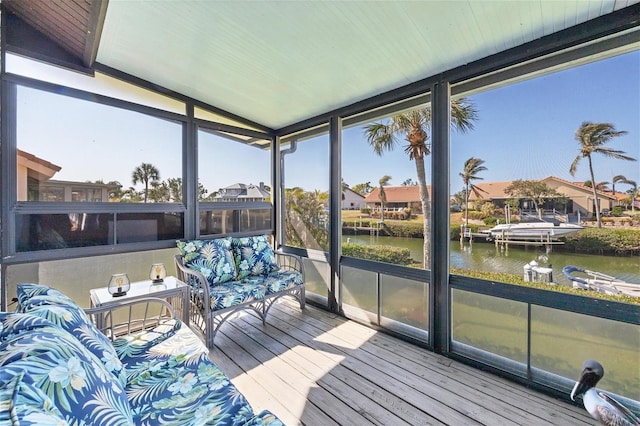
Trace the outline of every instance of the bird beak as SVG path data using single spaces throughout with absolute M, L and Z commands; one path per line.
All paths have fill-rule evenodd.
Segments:
M 575 397 L 580 395 L 587 391 L 588 389 L 586 383 L 584 379 L 584 374 L 581 374 L 581 375 L 579 379 L 575 384 L 573 388 L 570 396 L 571 400 L 575 401 Z

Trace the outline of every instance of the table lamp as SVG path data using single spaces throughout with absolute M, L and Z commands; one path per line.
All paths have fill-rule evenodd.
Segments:
M 162 283 L 164 279 L 166 276 L 166 269 L 164 264 L 162 263 L 156 263 L 151 266 L 150 275 L 150 280 L 151 278 L 153 284 L 155 284 Z
M 127 273 L 113 274 L 108 285 L 108 290 L 110 294 L 114 297 L 118 297 L 126 295 L 128 290 L 130 289 L 130 281 Z

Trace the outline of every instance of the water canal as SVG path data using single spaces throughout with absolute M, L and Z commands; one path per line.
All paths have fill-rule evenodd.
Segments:
M 450 241 L 450 263 L 451 267 L 493 272 L 502 272 L 523 275 L 523 266 L 534 259 L 542 265 L 552 265 L 554 282 L 561 284 L 571 285 L 562 273 L 562 268 L 567 265 L 572 265 L 607 274 L 632 283 L 640 283 L 640 256 L 627 257 L 592 255 L 562 252 L 557 250 L 546 253 L 544 247 L 531 247 L 511 246 L 506 250 L 497 249 L 493 243 L 475 242 L 471 245 L 468 241 L 462 244 L 458 241 Z M 349 238 L 352 243 L 371 245 L 386 245 L 410 249 L 412 258 L 417 260 L 422 259 L 422 240 L 417 238 L 411 238 L 359 235 L 343 236 L 343 243 Z

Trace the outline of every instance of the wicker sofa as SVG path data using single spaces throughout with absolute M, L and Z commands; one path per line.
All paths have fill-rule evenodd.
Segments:
M 96 425 L 155 425 L 160 424 L 183 425 L 283 425 L 271 412 L 264 411 L 256 415 L 247 401 L 220 369 L 208 359 L 208 351 L 197 335 L 175 318 L 170 304 L 161 299 L 149 299 L 144 302 L 122 302 L 122 306 L 107 308 L 110 312 L 100 312 L 101 307 L 85 311 L 72 300 L 55 289 L 35 284 L 20 284 L 18 288 L 18 311 L 0 313 L 0 424 L 40 425 L 51 424 Z M 113 321 L 119 308 L 132 313 L 131 304 L 145 303 L 143 319 L 134 321 L 126 316 L 123 328 Z M 107 327 L 102 333 L 92 324 L 91 315 L 105 315 Z M 158 315 L 150 315 L 149 305 L 159 305 Z
M 277 299 L 283 296 L 291 296 L 298 300 L 301 309 L 305 308 L 305 292 L 303 263 L 298 256 L 273 251 L 269 243 L 269 237 L 265 235 L 238 238 L 227 237 L 205 240 L 177 241 L 178 253 L 175 257 L 177 275 L 180 280 L 190 285 L 190 323 L 201 331 L 209 348 L 213 348 L 215 335 L 223 323 L 236 312 L 247 309 L 256 313 L 265 323 L 269 309 Z

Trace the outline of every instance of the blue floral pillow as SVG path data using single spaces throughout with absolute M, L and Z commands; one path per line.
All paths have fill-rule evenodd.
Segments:
M 79 341 L 69 333 L 47 320 L 27 314 L 15 313 L 0 313 L 2 328 L 0 335 L 0 369 L 5 374 L 14 376 L 22 375 L 20 380 L 32 388 L 38 388 L 54 404 L 67 424 L 118 425 L 129 425 L 133 423 L 131 410 L 122 384 L 109 373 L 99 359 L 81 345 Z M 32 399 L 38 396 L 33 394 Z
M 21 371 L 13 371 L 9 368 L 0 368 L 0 424 L 29 425 L 57 425 L 68 424 L 51 399 L 47 396 L 37 387 L 32 384 L 25 383 L 22 379 L 25 374 Z
M 273 250 L 270 246 L 268 236 L 264 235 L 260 236 L 237 238 L 233 238 L 232 245 L 236 267 L 238 271 L 238 281 L 250 275 L 266 275 L 279 269 Z
M 179 241 L 177 246 L 183 258 L 183 262 L 186 267 L 193 269 L 203 274 L 210 285 L 218 285 L 236 279 L 236 270 L 231 250 L 231 239 L 227 237 L 210 240 L 196 240 L 183 242 Z
M 34 296 L 45 295 L 49 292 L 52 288 L 48 286 L 39 284 L 24 283 L 18 284 L 17 291 L 18 306 L 22 305 L 29 299 Z M 69 302 L 74 303 L 74 301 L 58 291 L 60 297 L 66 298 Z
M 126 374 L 114 347 L 106 336 L 97 329 L 84 312 L 75 302 L 57 290 L 42 285 L 22 283 L 18 285 L 17 291 L 19 303 L 18 312 L 27 313 L 47 319 L 70 333 L 86 348 L 102 361 L 107 370 L 124 385 L 126 381 Z

